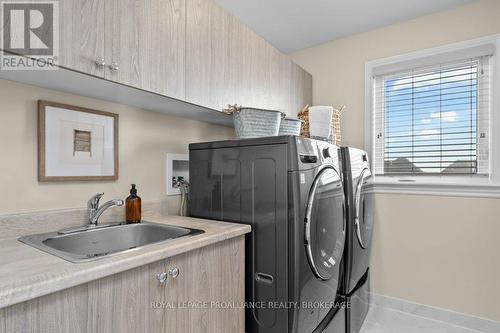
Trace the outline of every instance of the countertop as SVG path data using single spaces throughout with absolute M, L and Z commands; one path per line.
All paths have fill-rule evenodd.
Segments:
M 149 245 L 120 254 L 85 263 L 72 263 L 22 243 L 15 238 L 0 240 L 0 308 L 5 307 L 65 289 L 144 265 L 212 244 L 249 233 L 252 229 L 247 225 L 184 217 L 152 215 L 144 219 L 150 222 L 161 223 L 204 230 L 204 233 L 188 237 L 176 239 L 161 243 Z

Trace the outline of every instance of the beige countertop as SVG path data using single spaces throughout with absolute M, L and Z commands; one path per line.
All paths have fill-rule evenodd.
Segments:
M 0 308 L 5 307 L 88 282 L 121 272 L 212 244 L 249 233 L 252 229 L 248 225 L 174 216 L 167 216 L 153 215 L 144 219 L 150 222 L 161 223 L 205 230 L 202 234 L 176 239 L 162 243 L 149 245 L 120 254 L 85 263 L 72 263 L 22 243 L 15 238 L 0 240 Z

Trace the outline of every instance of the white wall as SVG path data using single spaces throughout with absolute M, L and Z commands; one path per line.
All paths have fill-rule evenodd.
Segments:
M 28 211 L 83 207 L 90 196 L 99 192 L 105 192 L 104 200 L 112 198 L 124 198 L 128 195 L 131 182 L 137 184 L 142 201 L 167 201 L 165 184 L 166 156 L 167 152 L 178 153 L 188 153 L 188 143 L 233 138 L 233 129 L 143 110 L 126 106 L 16 83 L 0 79 L 0 214 Z M 37 178 L 37 102 L 41 99 L 112 112 L 119 114 L 119 160 L 120 172 L 118 181 L 94 182 L 64 182 L 38 183 Z M 169 212 L 176 212 L 179 201 L 177 197 L 169 197 Z
M 372 262 L 372 287 L 375 292 L 496 320 L 500 319 L 500 199 L 461 198 L 386 194 L 376 194 L 376 218 Z M 480 0 L 457 8 L 341 39 L 294 53 L 291 58 L 313 75 L 313 104 L 348 105 L 342 120 L 343 144 L 363 148 L 364 100 L 364 66 L 367 61 L 493 34 L 500 33 L 500 0 Z

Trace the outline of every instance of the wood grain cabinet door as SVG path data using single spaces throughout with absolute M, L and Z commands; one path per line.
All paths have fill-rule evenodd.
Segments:
M 82 333 L 94 332 L 99 333 L 117 332 L 130 333 L 153 333 L 167 332 L 166 327 L 164 306 L 166 294 L 166 285 L 158 280 L 156 275 L 166 271 L 166 259 L 156 262 L 74 287 L 11 306 L 0 310 L 0 333 L 48 332 L 55 333 L 65 333 L 69 332 Z
M 280 57 L 286 57 L 280 53 L 236 18 L 212 0 L 188 0 L 186 14 L 186 43 L 186 95 L 187 101 L 215 109 L 220 110 L 230 104 L 237 104 L 249 107 L 280 109 L 286 108 L 280 102 L 275 83 L 281 75 L 279 65 Z
M 105 77 L 110 80 L 149 91 L 184 100 L 185 94 L 184 70 L 185 65 L 185 0 L 107 0 L 105 6 L 105 56 L 108 62 Z
M 312 103 L 312 79 L 310 74 L 290 60 L 288 56 L 280 52 L 271 45 L 242 24 L 234 35 L 235 50 L 234 54 L 239 80 L 236 85 L 237 89 L 238 103 L 243 105 L 282 111 L 291 117 L 295 117 L 302 107 Z
M 208 246 L 118 274 L 90 283 L 89 292 L 90 304 L 96 304 L 95 332 L 111 332 L 158 333 L 162 332 L 203 333 L 229 332 L 244 333 L 244 313 L 243 304 L 245 296 L 244 285 L 244 236 Z M 160 282 L 157 275 L 166 272 L 166 281 Z
M 91 316 L 95 321 L 95 332 L 134 332 L 138 333 L 159 332 L 166 332 L 164 328 L 166 324 L 164 319 L 165 289 L 166 285 L 158 280 L 157 276 L 166 270 L 166 260 L 157 262 L 114 275 L 89 283 L 89 295 L 90 303 L 95 305 L 94 311 L 97 316 Z
M 271 52 L 271 63 L 270 90 L 273 92 L 270 108 L 284 112 L 289 116 L 294 116 L 293 111 L 295 111 L 291 109 L 289 95 L 290 97 L 291 77 L 291 70 L 292 62 L 289 57 L 283 54 L 274 48 Z
M 291 72 L 290 89 L 290 101 L 291 115 L 295 117 L 300 110 L 306 105 L 312 105 L 312 76 L 307 72 L 299 66 L 292 62 Z
M 59 2 L 59 32 L 60 40 L 58 64 L 64 67 L 101 77 L 104 77 L 104 72 L 105 66 L 96 64 L 96 60 L 105 61 L 104 46 L 104 6 L 105 0 L 65 0 Z
M 243 106 L 277 110 L 285 112 L 291 116 L 296 116 L 304 101 L 308 102 L 311 88 L 302 76 L 304 71 L 292 62 L 287 55 L 283 54 L 212 0 L 187 0 L 186 5 L 186 100 L 193 103 L 220 110 L 230 104 L 236 103 Z M 304 88 L 306 92 L 299 90 Z
M 271 46 L 246 26 L 240 23 L 233 36 L 234 51 L 232 55 L 235 58 L 238 78 L 237 87 L 238 104 L 265 109 L 271 108 L 272 104 L 273 93 L 270 86 L 271 80 Z
M 221 110 L 229 104 L 241 103 L 236 94 L 236 86 L 242 78 L 238 76 L 238 72 L 236 55 L 237 47 L 232 38 L 239 24 L 238 20 L 211 0 L 187 0 L 186 7 L 186 101 L 217 110 Z
M 217 333 L 222 332 L 243 333 L 245 324 L 243 303 L 245 298 L 244 273 L 244 236 L 233 239 L 179 255 L 167 260 L 167 272 L 177 269 L 179 274 L 175 279 L 170 275 L 165 290 L 165 298 L 168 303 L 176 302 L 178 306 L 174 309 L 166 310 L 164 314 L 166 332 L 201 333 Z

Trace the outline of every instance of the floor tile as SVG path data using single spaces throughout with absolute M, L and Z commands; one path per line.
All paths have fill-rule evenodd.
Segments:
M 360 333 L 482 333 L 479 331 L 465 328 L 447 323 L 426 318 L 395 310 L 378 306 L 372 306 L 367 316 L 362 329 Z

